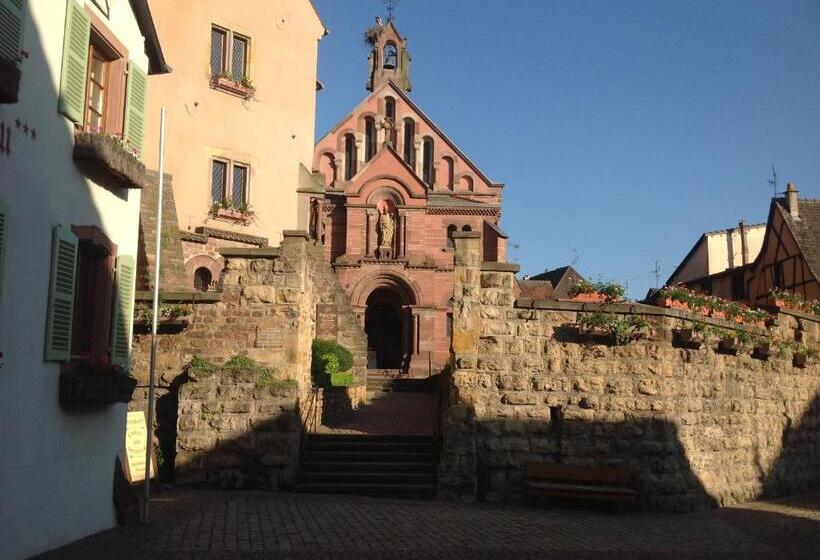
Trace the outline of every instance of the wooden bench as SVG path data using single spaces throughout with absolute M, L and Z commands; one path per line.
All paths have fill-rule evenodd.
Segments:
M 526 467 L 526 482 L 530 496 L 541 496 L 563 498 L 590 499 L 602 501 L 623 502 L 633 502 L 639 494 L 632 487 L 632 476 L 628 471 L 615 467 L 595 467 L 575 465 L 530 463 Z

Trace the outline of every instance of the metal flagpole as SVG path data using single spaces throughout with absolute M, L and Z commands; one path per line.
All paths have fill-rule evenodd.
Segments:
M 159 309 L 160 266 L 163 205 L 164 164 L 166 112 L 165 107 L 161 108 L 158 192 L 155 255 L 155 267 L 153 291 L 152 333 L 151 344 L 150 367 L 148 397 L 147 442 L 146 446 L 143 523 L 147 524 L 149 516 L 150 484 L 151 474 L 151 459 L 153 454 L 154 400 L 154 389 L 156 373 L 157 345 L 157 329 Z

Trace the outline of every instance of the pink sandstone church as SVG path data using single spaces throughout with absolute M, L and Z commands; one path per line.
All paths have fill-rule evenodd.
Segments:
M 378 23 L 366 33 L 372 46 L 367 90 L 371 92 L 359 105 L 315 145 L 313 168 L 324 183 L 323 192 L 316 192 L 311 201 L 311 235 L 323 248 L 360 318 L 368 338 L 368 367 L 399 370 L 419 378 L 440 372 L 448 359 L 450 350 L 454 267 L 452 234 L 457 231 L 472 231 L 481 235 L 485 261 L 505 261 L 506 235 L 499 229 L 503 184 L 492 182 L 410 98 L 410 61 L 406 38 L 401 37 L 393 22 Z

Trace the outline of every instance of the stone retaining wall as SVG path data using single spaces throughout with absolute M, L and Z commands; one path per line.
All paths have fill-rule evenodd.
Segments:
M 277 381 L 267 384 L 256 371 L 219 370 L 201 379 L 193 379 L 179 389 L 179 411 L 176 446 L 176 482 L 182 484 L 204 484 L 226 488 L 257 488 L 272 489 L 289 488 L 293 483 L 298 464 L 300 440 L 300 425 L 297 407 L 298 386 L 295 382 L 285 383 Z
M 318 393 L 317 402 L 318 409 L 321 410 L 321 417 L 318 424 L 332 424 L 350 418 L 353 414 L 361 405 L 366 404 L 367 396 L 366 384 L 357 384 L 347 387 L 335 387 L 319 389 Z
M 606 308 L 619 315 L 639 314 L 650 324 L 646 338 L 620 347 L 577 336 L 571 328 L 582 314 L 601 306 L 551 301 L 515 300 L 515 266 L 481 263 L 478 237 L 459 233 L 456 240 L 456 283 L 454 307 L 453 372 L 444 422 L 442 458 L 439 475 L 441 496 L 460 499 L 521 500 L 525 487 L 523 467 L 527 461 L 574 464 L 622 466 L 633 473 L 645 507 L 661 510 L 687 511 L 705 506 L 729 504 L 802 490 L 820 482 L 820 373 L 815 363 L 804 369 L 793 367 L 790 355 L 758 360 L 745 351 L 736 356 L 718 353 L 713 345 L 687 349 L 677 342 L 672 333 L 695 322 L 716 322 L 677 311 L 637 305 L 613 305 Z M 801 339 L 816 348 L 819 337 L 817 319 L 779 314 L 774 329 L 783 340 Z

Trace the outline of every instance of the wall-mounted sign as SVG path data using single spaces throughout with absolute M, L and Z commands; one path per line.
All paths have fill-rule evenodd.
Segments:
M 283 346 L 283 333 L 282 329 L 277 327 L 265 328 L 258 327 L 256 334 L 255 347 L 262 348 L 279 348 Z
M 335 304 L 317 304 L 316 309 L 316 339 L 325 339 L 336 340 L 338 329 L 338 312 Z
M 127 413 L 127 419 L 125 439 L 126 458 L 125 465 L 125 474 L 131 484 L 144 481 L 146 472 L 145 463 L 145 459 L 147 443 L 147 435 L 146 431 L 147 423 L 144 411 L 132 411 Z M 155 456 L 152 452 L 151 461 L 151 479 L 156 476 L 157 469 Z

